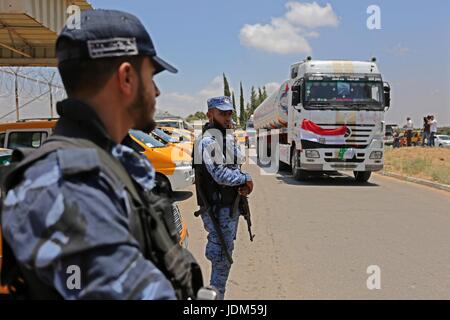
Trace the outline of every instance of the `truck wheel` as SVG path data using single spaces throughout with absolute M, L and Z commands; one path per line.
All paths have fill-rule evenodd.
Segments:
M 279 171 L 290 171 L 291 167 L 287 164 L 280 160 L 279 163 Z
M 291 157 L 291 169 L 293 178 L 299 181 L 305 181 L 307 176 L 305 170 L 302 170 L 297 167 L 298 159 L 298 152 L 294 149 L 293 153 Z
M 354 173 L 355 181 L 359 183 L 364 183 L 368 181 L 371 175 L 371 171 L 354 171 Z

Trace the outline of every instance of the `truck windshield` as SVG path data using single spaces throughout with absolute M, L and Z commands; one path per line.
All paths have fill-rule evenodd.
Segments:
M 332 103 L 346 106 L 350 106 L 354 105 L 356 107 L 361 106 L 374 105 L 381 106 L 383 89 L 381 82 L 371 81 L 307 81 L 305 89 L 305 101 L 313 106 L 316 102 L 319 106 L 323 103 L 330 104 Z

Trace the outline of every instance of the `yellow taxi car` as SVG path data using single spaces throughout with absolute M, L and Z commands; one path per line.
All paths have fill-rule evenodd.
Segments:
M 181 142 L 189 142 L 194 143 L 195 138 L 194 137 L 194 133 L 188 130 L 175 128 L 171 127 L 164 127 L 162 126 L 158 128 L 160 129 L 174 138 Z
M 159 141 L 152 136 L 138 130 L 130 130 L 130 136 L 135 143 L 131 146 L 134 150 L 144 154 L 153 165 L 157 174 L 157 179 L 165 179 L 165 182 L 168 182 L 172 191 L 175 191 L 186 188 L 194 183 L 194 173 L 192 167 L 192 159 L 190 155 L 175 145 L 165 144 Z
M 180 149 L 186 153 L 190 155 L 192 154 L 192 150 L 193 146 L 192 142 L 186 141 L 181 141 L 181 142 L 177 139 L 164 132 L 164 131 L 158 128 L 157 128 L 150 132 L 150 133 L 155 139 L 163 143 L 163 144 L 167 144 L 175 147 Z
M 245 145 L 246 143 L 246 138 L 247 134 L 246 131 L 238 129 L 234 131 L 234 135 L 236 139 L 237 144 L 240 145 Z

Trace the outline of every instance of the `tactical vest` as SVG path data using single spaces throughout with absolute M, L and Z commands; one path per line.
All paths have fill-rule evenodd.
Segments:
M 238 187 L 233 187 L 221 185 L 216 182 L 208 171 L 203 160 L 202 154 L 200 154 L 199 145 L 201 139 L 197 138 L 194 146 L 192 155 L 193 161 L 193 166 L 195 173 L 195 182 L 197 199 L 197 203 L 200 207 L 204 207 L 205 205 L 199 195 L 198 189 L 201 188 L 210 205 L 215 205 L 221 207 L 232 207 L 238 194 Z M 222 133 L 223 141 L 218 141 L 220 149 L 226 160 L 227 158 L 227 151 L 225 130 L 215 125 L 208 125 L 203 128 L 203 137 L 208 136 L 208 129 L 217 129 Z M 233 154 L 234 164 L 237 160 Z M 197 162 L 201 159 L 201 163 L 195 163 L 197 158 Z M 213 151 L 212 157 L 215 156 Z
M 129 231 L 138 242 L 144 257 L 152 262 L 169 280 L 174 288 L 179 299 L 195 298 L 198 290 L 204 285 L 200 268 L 191 253 L 178 244 L 178 233 L 173 222 L 171 202 L 166 198 L 144 190 L 132 180 L 120 162 L 107 152 L 89 140 L 69 138 L 61 136 L 52 136 L 39 149 L 29 152 L 23 149 L 14 150 L 11 161 L 16 162 L 6 176 L 4 182 L 5 191 L 12 189 L 20 182 L 26 169 L 56 150 L 70 148 L 95 149 L 100 159 L 100 168 L 87 165 L 74 169 L 73 167 L 61 168 L 64 177 L 96 172 L 101 172 L 106 175 L 115 190 L 125 188 L 129 197 L 131 208 L 129 219 Z M 31 270 L 27 270 L 17 262 L 10 247 L 3 240 L 4 254 L 2 266 L 1 283 L 9 287 L 11 294 L 15 294 L 18 299 L 62 299 L 54 288 L 43 283 Z

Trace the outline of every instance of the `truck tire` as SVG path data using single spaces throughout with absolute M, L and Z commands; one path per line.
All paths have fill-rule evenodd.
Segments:
M 359 183 L 364 183 L 368 181 L 370 177 L 372 172 L 370 171 L 354 171 L 354 173 L 355 181 Z
M 289 165 L 280 160 L 279 163 L 279 171 L 289 171 L 291 169 Z
M 297 166 L 298 160 L 297 162 L 298 156 L 298 152 L 294 149 L 293 153 L 292 151 L 291 162 L 291 170 L 293 178 L 299 181 L 305 181 L 307 177 L 306 171 L 304 170 L 299 169 Z

